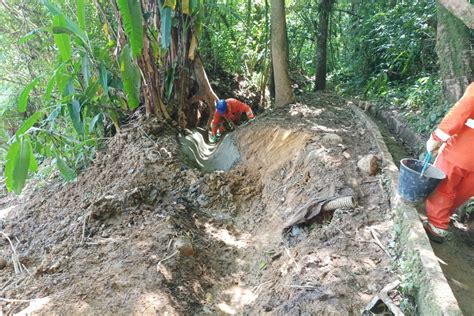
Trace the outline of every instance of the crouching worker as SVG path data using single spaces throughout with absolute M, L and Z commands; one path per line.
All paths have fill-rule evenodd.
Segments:
M 225 100 L 222 99 L 217 101 L 216 108 L 213 119 L 211 123 L 211 129 L 210 142 L 215 143 L 218 137 L 225 131 L 226 127 L 225 128 L 226 123 L 230 125 L 230 129 L 236 128 L 234 127 L 240 123 L 242 114 L 245 113 L 248 121 L 251 122 L 253 121 L 255 117 L 250 106 L 234 98 L 230 98 Z
M 436 153 L 443 143 L 445 144 L 441 150 L 435 162 L 435 166 L 443 170 L 446 175 L 446 179 L 442 181 L 435 191 L 426 201 L 426 209 L 428 220 L 424 222 L 424 227 L 428 235 L 433 241 L 442 242 L 447 236 L 450 217 L 455 211 L 459 207 L 467 201 L 470 197 L 474 196 L 474 83 L 470 83 L 463 96 L 451 109 L 443 119 L 438 127 L 432 134 L 426 145 L 428 152 Z

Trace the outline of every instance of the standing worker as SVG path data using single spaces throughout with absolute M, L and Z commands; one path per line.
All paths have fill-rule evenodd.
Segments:
M 467 201 L 470 197 L 474 196 L 474 83 L 471 83 L 467 88 L 463 96 L 451 109 L 443 119 L 436 130 L 432 133 L 430 139 L 426 142 L 427 151 L 436 154 L 436 151 L 444 144 L 435 162 L 435 166 L 441 169 L 446 175 L 446 179 L 442 181 L 432 195 L 430 195 L 426 202 L 426 209 L 428 220 L 423 223 L 426 231 L 431 240 L 438 242 L 443 242 L 448 233 L 448 226 L 450 221 L 450 217 L 455 211 L 459 207 Z
M 234 98 L 230 98 L 225 100 L 221 99 L 217 101 L 216 108 L 213 119 L 211 123 L 211 134 L 210 138 L 211 142 L 215 143 L 217 141 L 217 137 L 225 130 L 224 125 L 225 120 L 234 127 L 239 123 L 243 112 L 245 113 L 249 122 L 253 121 L 255 117 L 252 110 L 250 106 Z

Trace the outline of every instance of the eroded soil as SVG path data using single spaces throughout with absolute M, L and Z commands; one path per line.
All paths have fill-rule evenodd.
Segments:
M 13 249 L 4 237 L 0 242 L 0 297 L 22 300 L 43 299 L 30 301 L 0 301 L 1 311 L 13 314 L 27 308 L 46 314 L 216 314 L 314 314 L 329 313 L 358 314 L 374 295 L 397 277 L 393 271 L 390 256 L 393 227 L 392 216 L 382 184 L 382 175 L 368 176 L 357 169 L 356 161 L 364 155 L 377 153 L 366 129 L 352 114 L 343 101 L 329 95 L 310 95 L 290 107 L 265 113 L 253 125 L 237 130 L 234 137 L 240 150 L 241 161 L 229 171 L 204 172 L 186 165 L 180 158 L 175 133 L 154 121 L 136 122 L 110 140 L 107 151 L 99 156 L 91 167 L 80 175 L 75 183 L 63 184 L 57 181 L 42 189 L 31 192 L 17 208 L 1 221 L 5 232 L 11 239 L 24 271 L 16 275 L 11 257 Z M 338 196 L 354 195 L 357 199 L 358 207 L 321 213 L 314 221 L 289 231 L 282 230 L 289 218 L 305 203 L 328 192 Z

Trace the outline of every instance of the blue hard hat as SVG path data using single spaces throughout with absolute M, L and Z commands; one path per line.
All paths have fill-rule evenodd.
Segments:
M 216 110 L 219 114 L 224 115 L 227 109 L 227 104 L 225 100 L 223 99 L 221 99 L 217 101 L 216 108 Z

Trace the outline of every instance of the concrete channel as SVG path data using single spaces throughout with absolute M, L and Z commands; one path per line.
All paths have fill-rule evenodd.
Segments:
M 401 267 L 406 279 L 410 281 L 413 286 L 412 291 L 416 301 L 418 314 L 423 315 L 464 315 L 440 265 L 440 260 L 435 253 L 423 228 L 417 210 L 414 205 L 405 203 L 397 194 L 399 177 L 399 172 L 383 136 L 378 127 L 362 108 L 372 116 L 388 125 L 390 120 L 394 120 L 392 124 L 397 129 L 396 136 L 406 138 L 409 149 L 416 153 L 420 143 L 419 137 L 401 124 L 391 116 L 385 112 L 381 115 L 376 106 L 367 106 L 366 102 L 356 105 L 350 101 L 348 105 L 359 118 L 367 123 L 382 157 L 383 163 L 383 170 L 386 182 L 390 192 L 390 201 L 399 229 L 399 238 Z

